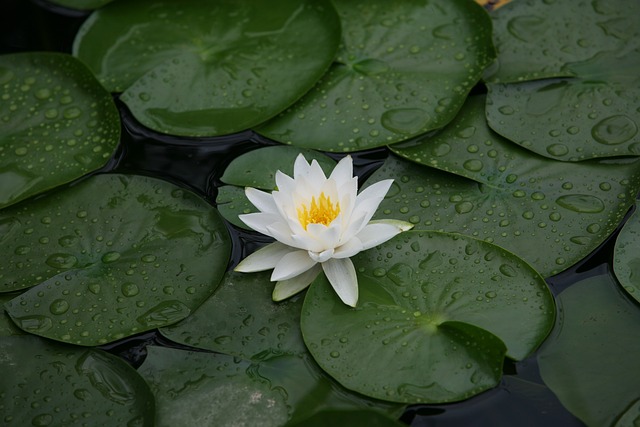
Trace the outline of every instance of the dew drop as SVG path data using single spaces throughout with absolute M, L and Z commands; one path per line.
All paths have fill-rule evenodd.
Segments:
M 578 195 L 568 195 L 560 196 L 556 201 L 557 204 L 569 210 L 580 213 L 598 213 L 603 211 L 605 207 L 603 201 L 596 197 L 591 195 L 576 194 Z
M 138 295 L 139 291 L 139 290 L 138 286 L 134 283 L 130 282 L 126 282 L 121 285 L 121 290 L 122 294 L 126 297 L 130 297 Z
M 50 255 L 45 262 L 51 267 L 59 269 L 67 269 L 71 268 L 75 266 L 77 262 L 77 258 L 71 254 L 61 253 L 55 253 Z
M 63 314 L 67 312 L 69 308 L 69 304 L 66 300 L 62 299 L 56 299 L 51 303 L 49 308 L 51 313 L 55 315 L 59 315 Z
M 465 161 L 463 165 L 464 168 L 471 172 L 478 172 L 483 169 L 483 164 L 480 160 L 476 159 L 472 159 Z
M 602 120 L 592 128 L 592 136 L 599 143 L 607 145 L 615 145 L 623 143 L 634 137 L 638 133 L 638 128 L 635 122 L 625 115 L 615 115 Z
M 566 145 L 562 144 L 551 144 L 546 149 L 547 153 L 553 156 L 562 156 L 566 155 L 569 151 L 568 147 Z
M 381 123 L 383 127 L 393 132 L 402 134 L 411 135 L 418 133 L 424 128 L 430 119 L 430 117 L 427 113 L 420 109 L 414 108 L 405 108 L 401 109 L 394 109 L 384 112 L 381 118 Z

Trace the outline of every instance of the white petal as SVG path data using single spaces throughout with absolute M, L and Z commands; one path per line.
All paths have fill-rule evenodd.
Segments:
M 279 169 L 276 173 L 275 178 L 277 189 L 278 192 L 282 192 L 286 194 L 291 192 L 295 188 L 296 182 L 295 180 L 282 172 Z
M 373 184 L 362 191 L 358 196 L 358 200 L 363 200 L 371 198 L 378 199 L 382 200 L 385 196 L 393 182 L 393 179 L 388 179 L 386 180 L 380 181 Z
M 249 227 L 254 230 L 266 235 L 273 237 L 268 228 L 274 224 L 279 223 L 283 221 L 281 216 L 277 214 L 265 213 L 253 213 L 249 214 L 238 215 L 239 219 L 245 223 Z
M 319 263 L 322 263 L 328 260 L 333 257 L 334 253 L 334 249 L 329 249 L 319 253 L 311 251 L 308 252 L 309 257 L 313 260 Z
M 347 242 L 338 247 L 334 252 L 333 258 L 345 258 L 353 256 L 365 249 L 364 246 L 358 237 L 355 236 Z
M 298 247 L 295 242 L 292 238 L 292 233 L 287 223 L 279 222 L 274 222 L 266 227 L 266 232 L 264 233 L 274 238 L 285 245 L 294 247 Z M 299 248 L 302 249 L 307 249 L 305 248 Z
M 301 176 L 307 176 L 310 166 L 306 159 L 301 152 L 296 158 L 294 164 L 294 179 L 297 180 Z
M 343 302 L 351 307 L 355 307 L 358 299 L 358 289 L 356 272 L 353 263 L 349 258 L 339 259 L 333 258 L 321 264 L 327 278 L 338 295 Z
M 247 257 L 238 264 L 234 269 L 234 271 L 248 273 L 268 270 L 274 268 L 281 259 L 288 253 L 295 249 L 282 244 L 278 242 L 274 242 L 258 250 Z
M 272 295 L 273 301 L 281 301 L 292 296 L 308 287 L 313 280 L 317 277 L 321 270 L 320 264 L 315 265 L 315 266 L 303 273 L 290 279 L 282 281 L 278 281 L 275 286 Z
M 245 190 L 245 194 L 249 200 L 256 208 L 262 212 L 267 213 L 274 213 L 278 212 L 277 207 L 271 194 L 248 186 Z
M 316 160 L 314 159 L 311 163 L 309 170 L 308 177 L 307 179 L 312 183 L 324 183 L 326 180 L 326 176 L 324 172 Z
M 271 276 L 271 281 L 281 281 L 286 280 L 301 274 L 316 265 L 317 263 L 310 258 L 307 251 L 297 250 L 284 255 L 276 265 Z
M 363 243 L 363 251 L 385 242 L 389 240 L 398 234 L 413 227 L 413 225 L 404 221 L 390 220 L 381 220 L 379 221 L 373 221 L 368 224 L 357 234 L 357 238 Z
M 339 187 L 353 178 L 353 164 L 351 156 L 348 155 L 341 159 L 338 163 L 330 175 L 329 179 L 334 179 L 337 183 Z

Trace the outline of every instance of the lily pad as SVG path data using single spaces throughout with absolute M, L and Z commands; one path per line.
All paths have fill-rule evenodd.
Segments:
M 277 303 L 272 301 L 273 282 L 269 280 L 270 272 L 250 274 L 228 272 L 214 294 L 188 318 L 175 325 L 159 329 L 162 335 L 173 341 L 198 348 L 214 351 L 248 359 L 258 356 L 266 351 L 299 355 L 308 354 L 299 329 L 300 314 L 303 298 L 299 295 L 285 301 Z
M 121 98 L 141 123 L 157 132 L 191 136 L 207 136 L 228 134 L 247 129 L 272 117 L 293 103 L 312 87 L 327 69 L 335 55 L 340 38 L 340 22 L 329 0 L 281 0 L 265 2 L 246 0 L 158 2 L 154 0 L 114 2 L 94 12 L 80 29 L 74 42 L 73 52 L 89 66 L 110 91 L 124 91 Z
M 640 302 L 640 263 L 640 215 L 638 212 L 638 205 L 640 202 L 636 202 L 636 209 L 627 221 L 618 236 L 615 245 L 613 260 L 614 262 L 613 267 L 616 277 L 630 296 Z
M 335 395 L 336 387 L 305 359 L 294 355 L 278 355 L 270 354 L 265 359 L 251 361 L 223 354 L 181 351 L 167 348 L 149 347 L 147 358 L 139 370 L 150 386 L 156 398 L 158 410 L 156 424 L 161 426 L 228 425 L 232 424 L 270 426 L 282 426 L 288 421 L 296 422 L 307 418 L 324 409 L 361 409 L 374 407 L 374 401 L 343 391 L 341 395 Z M 390 405 L 380 402 L 387 411 Z
M 284 143 L 327 151 L 355 151 L 391 144 L 445 125 L 453 118 L 471 89 L 480 78 L 484 69 L 494 58 L 489 17 L 482 7 L 472 1 L 458 0 L 417 1 L 405 2 L 342 0 L 334 2 L 342 21 L 343 44 L 334 63 L 328 72 L 308 94 L 288 110 L 256 129 L 261 134 Z
M 293 165 L 298 154 L 302 153 L 309 162 L 313 159 L 317 160 L 327 176 L 331 173 L 336 164 L 334 160 L 323 154 L 313 150 L 282 146 L 272 146 L 251 151 L 238 157 L 231 162 L 220 179 L 228 185 L 219 187 L 216 202 L 220 212 L 227 221 L 240 228 L 249 229 L 237 216 L 258 211 L 245 195 L 244 187 L 252 187 L 268 191 L 275 190 L 275 176 L 277 169 L 290 176 L 293 176 Z
M 25 333 L 16 326 L 4 309 L 4 304 L 17 296 L 17 294 L 11 293 L 4 293 L 0 295 L 0 337 L 10 336 L 15 335 L 22 335 Z
M 105 165 L 114 152 L 120 137 L 120 125 L 119 114 L 111 97 L 82 63 L 70 55 L 40 52 L 36 53 L 23 53 L 0 56 L 0 147 L 0 208 L 13 204 L 49 189 L 74 180 Z
M 482 114 L 483 97 L 472 97 L 453 123 L 431 138 L 422 138 L 418 142 L 391 147 L 394 152 L 428 167 L 416 165 L 391 157 L 370 179 L 371 183 L 386 178 L 396 178 L 394 185 L 380 206 L 376 217 L 410 220 L 419 228 L 462 233 L 498 244 L 525 260 L 546 277 L 564 270 L 585 257 L 599 245 L 613 232 L 635 200 L 635 196 L 640 189 L 640 162 L 633 160 L 588 161 L 577 163 L 557 162 L 534 154 L 493 133 L 487 126 Z M 460 175 L 464 178 L 432 169 L 434 168 Z
M 640 12 L 640 3 L 622 0 L 597 2 L 561 1 L 552 2 L 526 1 L 513 2 L 492 15 L 496 26 L 499 71 L 488 78 L 502 83 L 488 84 L 487 118 L 491 127 L 502 135 L 539 154 L 556 159 L 572 161 L 601 157 L 640 155 L 640 111 L 637 107 L 640 102 L 640 35 L 636 18 Z M 538 80 L 544 77 L 564 77 L 544 80 Z
M 0 370 L 4 373 L 0 388 L 0 412 L 5 426 L 92 425 L 119 425 L 154 426 L 154 398 L 144 380 L 124 360 L 99 350 L 79 348 L 46 341 L 33 336 L 0 337 Z
M 1 239 L 4 261 L 0 269 L 4 292 L 30 287 L 39 284 L 6 304 L 7 310 L 17 325 L 28 332 L 54 339 L 84 345 L 104 344 L 133 334 L 174 323 L 186 317 L 212 293 L 223 276 L 229 259 L 230 241 L 225 227 L 216 210 L 194 194 L 166 182 L 146 177 L 111 174 L 94 176 L 73 186 L 40 199 L 0 211 L 0 224 L 4 225 Z
M 79 10 L 90 10 L 97 9 L 113 1 L 114 0 L 48 0 L 52 3 L 66 7 Z
M 371 397 L 406 403 L 432 403 L 462 400 L 495 386 L 500 380 L 505 352 L 512 358 L 521 359 L 533 351 L 548 334 L 552 326 L 555 312 L 553 299 L 543 279 L 522 260 L 494 245 L 464 236 L 432 232 L 408 231 L 375 248 L 361 253 L 353 258 L 357 271 L 360 296 L 356 310 L 342 304 L 324 276 L 313 282 L 305 298 L 301 320 L 304 341 L 319 365 L 345 387 Z
M 589 426 L 635 426 L 640 420 L 640 388 L 640 370 L 635 368 L 640 357 L 640 341 L 637 337 L 640 326 L 640 312 L 635 301 L 629 300 L 616 284 L 609 273 L 580 281 L 561 293 L 558 298 L 563 313 L 552 335 L 539 352 L 538 359 L 541 374 L 546 384 L 553 390 L 565 407 Z

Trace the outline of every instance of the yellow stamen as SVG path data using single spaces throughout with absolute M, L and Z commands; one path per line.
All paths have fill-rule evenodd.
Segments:
M 340 208 L 339 203 L 333 204 L 330 198 L 325 195 L 322 191 L 317 200 L 314 195 L 311 200 L 310 206 L 303 205 L 297 209 L 298 216 L 300 223 L 306 231 L 309 223 L 328 225 L 337 217 L 340 212 Z

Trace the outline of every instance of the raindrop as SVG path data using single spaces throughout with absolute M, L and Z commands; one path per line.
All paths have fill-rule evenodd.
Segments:
M 463 165 L 464 168 L 471 172 L 478 172 L 483 169 L 483 164 L 480 160 L 476 159 L 472 159 L 465 161 Z
M 366 59 L 353 65 L 353 69 L 363 74 L 370 76 L 379 74 L 387 72 L 390 69 L 389 64 L 381 60 L 375 59 Z
M 578 195 L 568 195 L 562 196 L 556 199 L 556 203 L 561 206 L 572 211 L 582 213 L 598 213 L 603 211 L 605 207 L 603 201 L 594 196 L 577 194 Z
M 381 124 L 387 129 L 393 132 L 410 135 L 420 132 L 430 120 L 430 116 L 422 110 L 417 108 L 405 108 L 403 109 L 394 109 L 386 111 L 381 118 Z
M 511 115 L 515 112 L 513 108 L 510 106 L 502 106 L 498 108 L 498 111 L 504 115 Z
M 124 296 L 129 297 L 135 296 L 139 294 L 139 290 L 138 286 L 134 283 L 130 282 L 126 282 L 121 285 L 121 291 Z
M 636 123 L 628 117 L 624 115 L 617 115 L 604 119 L 596 124 L 592 129 L 592 136 L 599 143 L 607 145 L 615 145 L 623 143 L 629 140 L 637 134 L 638 129 Z
M 186 305 L 179 301 L 175 300 L 165 301 L 159 304 L 141 316 L 137 318 L 138 322 L 148 327 L 157 327 L 167 325 L 181 320 L 189 315 L 191 311 Z
M 46 414 L 40 414 L 36 416 L 32 419 L 32 425 L 36 427 L 42 427 L 50 425 L 53 421 L 53 416 L 45 413 Z
M 69 304 L 66 300 L 60 299 L 56 299 L 51 303 L 49 308 L 51 313 L 55 315 L 59 315 L 63 314 L 67 312 L 69 308 Z
M 115 251 L 111 251 L 104 254 L 101 258 L 102 262 L 106 264 L 111 263 L 116 261 L 121 257 L 120 253 Z
M 536 42 L 539 40 L 540 34 L 544 33 L 545 19 L 532 15 L 530 16 L 522 16 L 514 18 L 508 22 L 507 27 L 508 31 L 515 37 L 520 40 L 526 42 Z
M 71 254 L 61 253 L 55 253 L 47 257 L 46 264 L 54 268 L 61 269 L 67 269 L 71 268 L 75 266 L 77 262 L 77 258 Z
M 467 201 L 463 201 L 455 205 L 455 209 L 458 214 L 464 214 L 472 211 L 474 206 L 471 202 Z
M 508 277 L 516 277 L 517 273 L 515 269 L 511 266 L 507 264 L 503 264 L 499 267 L 499 271 L 504 275 Z
M 547 153 L 553 156 L 562 156 L 566 155 L 569 151 L 568 147 L 566 145 L 562 144 L 551 144 L 546 149 Z

